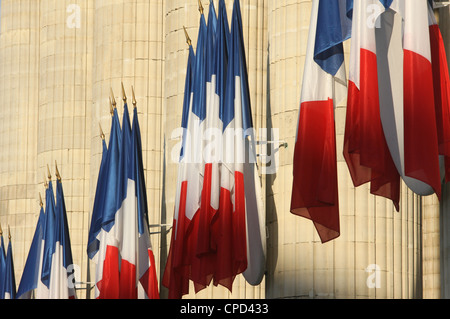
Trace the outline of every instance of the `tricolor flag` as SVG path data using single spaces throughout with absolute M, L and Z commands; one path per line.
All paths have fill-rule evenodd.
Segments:
M 9 241 L 7 250 L 6 261 L 6 270 L 4 280 L 4 299 L 16 299 L 16 289 L 15 276 L 13 258 L 11 238 L 10 232 L 9 234 Z
M 207 27 L 202 8 L 195 56 L 190 52 L 186 78 L 185 95 L 183 110 L 183 121 L 182 125 L 184 129 L 182 148 L 179 166 L 173 225 L 171 244 L 163 282 L 165 286 L 169 288 L 169 299 L 179 299 L 185 294 L 189 294 L 189 281 L 192 277 L 191 269 L 196 265 L 200 265 L 201 261 L 196 253 L 197 249 L 199 226 L 199 214 L 203 181 L 203 139 L 206 122 L 206 53 Z M 196 290 L 204 289 L 204 285 L 197 283 Z M 195 276 L 200 278 L 200 273 Z
M 215 91 L 217 74 L 215 60 L 217 44 L 217 36 L 218 21 L 213 1 L 210 1 L 207 26 L 206 36 L 203 55 L 206 61 L 205 68 L 205 103 L 204 107 L 205 113 L 205 117 L 202 124 L 202 136 L 201 134 L 202 152 L 201 173 L 202 175 L 200 208 L 194 220 L 196 225 L 192 228 L 196 242 L 193 247 L 195 256 L 192 260 L 191 267 L 191 274 L 190 279 L 193 281 L 196 292 L 208 286 L 212 280 L 215 263 L 215 255 L 216 251 L 212 241 L 212 236 L 211 222 L 218 209 L 219 201 L 219 191 L 218 187 L 219 177 L 220 136 L 216 132 L 220 131 L 219 126 L 219 109 L 216 103 Z
M 228 63 L 224 101 L 221 105 L 220 114 L 223 132 L 222 140 L 223 154 L 220 183 L 220 201 L 218 215 L 213 222 L 219 226 L 219 232 L 214 235 L 221 239 L 216 241 L 218 249 L 214 283 L 226 287 L 231 291 L 234 280 L 237 275 L 243 273 L 249 283 L 256 285 L 260 283 L 265 269 L 265 222 L 262 202 L 260 194 L 261 186 L 256 165 L 255 141 L 253 127 L 244 41 L 243 35 L 240 2 L 236 0 L 233 7 Z
M 433 72 L 433 79 L 435 103 L 437 129 L 438 131 L 438 141 L 439 153 L 441 157 L 441 176 L 444 175 L 443 182 L 450 182 L 450 80 L 448 64 L 444 43 L 440 29 L 435 17 L 433 7 L 433 1 L 429 1 L 429 18 L 430 32 L 431 52 Z
M 99 174 L 99 178 L 94 205 L 88 248 L 88 255 L 96 264 L 96 283 L 95 298 L 100 299 L 159 299 L 158 285 L 156 275 L 156 266 L 149 235 L 148 214 L 140 132 L 136 107 L 134 111 L 133 127 L 132 129 L 125 91 L 122 86 L 124 98 L 124 109 L 121 129 L 115 102 L 112 102 L 112 121 L 110 138 L 108 148 L 103 140 L 103 154 Z
M 432 51 L 430 41 L 429 2 L 422 0 L 392 0 L 382 2 L 387 9 L 381 20 L 381 26 L 377 32 L 377 42 L 385 62 L 379 64 L 381 116 L 386 139 L 398 171 L 409 188 L 419 195 L 426 196 L 435 193 L 440 199 L 441 195 L 441 179 L 438 138 L 438 127 L 436 119 L 435 96 L 436 85 L 433 81 Z
M 114 235 L 116 229 L 115 216 L 117 209 L 117 188 L 119 184 L 119 167 L 120 147 L 122 135 L 117 110 L 113 102 L 112 115 L 112 120 L 108 148 L 99 176 L 104 176 L 100 182 L 102 186 L 97 188 L 97 192 L 95 198 L 95 202 L 99 201 L 95 207 L 102 211 L 96 211 L 92 214 L 97 216 L 97 222 L 91 222 L 90 234 L 95 234 L 89 238 L 97 238 L 91 242 L 98 241 L 98 248 L 94 249 L 89 253 L 92 260 L 96 263 L 95 276 L 95 298 L 100 299 L 119 299 L 119 253 L 118 248 L 119 244 Z M 97 225 L 101 225 L 100 231 Z
M 381 120 L 378 81 L 378 71 L 376 33 L 376 22 L 372 18 L 373 12 L 384 12 L 384 7 L 379 0 L 354 1 L 353 14 L 353 29 L 351 45 L 351 54 L 346 126 L 344 141 L 344 155 L 355 187 L 370 182 L 371 194 L 383 196 L 392 200 L 397 210 L 399 210 L 400 189 L 400 176 L 394 163 L 386 141 Z
M 43 244 L 43 236 L 45 219 L 45 215 L 42 200 L 41 203 L 41 207 L 39 216 L 35 231 L 31 245 L 25 265 L 17 292 L 16 297 L 18 299 L 32 299 L 34 290 L 38 288 L 38 283 L 40 280 L 40 264 L 42 252 Z
M 6 259 L 5 248 L 4 244 L 3 233 L 0 224 L 0 299 L 4 299 L 4 284 L 6 273 Z
M 108 151 L 104 135 L 101 129 L 102 147 L 102 155 L 97 182 L 96 190 L 93 208 L 90 225 L 88 238 L 87 253 L 89 258 L 92 260 L 98 251 L 100 246 L 100 242 L 97 237 L 101 231 L 102 227 L 103 215 L 103 207 L 106 187 L 104 187 L 104 183 L 106 171 L 105 167 L 106 165 L 107 153 Z
M 75 299 L 76 295 L 74 281 L 74 271 L 66 209 L 63 191 L 59 172 L 57 172 L 58 181 L 56 194 L 57 198 L 57 202 L 55 203 L 52 181 L 50 179 L 46 190 L 46 212 L 44 216 L 41 209 L 41 214 L 30 251 L 27 277 L 24 278 L 24 291 L 19 293 L 29 293 L 31 287 L 36 287 L 36 299 Z M 33 264 L 37 261 L 30 259 L 31 258 L 39 258 L 39 265 Z M 39 275 L 37 286 L 35 279 L 36 270 Z M 42 240 L 39 246 L 39 239 L 42 235 Z M 37 253 L 40 245 L 41 252 Z M 45 225 L 42 230 L 41 223 Z
M 55 299 L 76 299 L 75 282 L 75 278 L 72 252 L 66 208 L 62 180 L 56 167 L 57 173 L 56 208 L 55 207 L 56 218 L 56 239 L 55 254 L 53 258 L 52 274 L 51 281 L 55 281 L 52 284 L 53 289 L 50 294 L 50 298 Z
M 292 192 L 291 209 L 292 213 L 312 220 L 323 244 L 340 236 L 336 146 L 334 108 L 345 96 L 346 84 L 343 43 L 351 34 L 350 3 L 345 0 L 333 1 L 313 0 L 310 29 L 301 97 L 297 137 L 294 156 L 293 188 Z
M 164 276 L 163 284 L 169 288 L 169 298 L 180 298 L 189 292 L 189 280 L 193 281 L 196 292 L 206 287 L 212 281 L 216 285 L 222 285 L 231 291 L 235 277 L 242 272 L 249 284 L 258 285 L 262 280 L 265 269 L 265 224 L 261 193 L 261 186 L 256 164 L 256 154 L 248 85 L 248 79 L 239 0 L 234 2 L 231 33 L 228 23 L 225 2 L 220 0 L 218 16 L 211 0 L 207 26 L 202 12 L 196 53 L 195 57 L 191 45 L 186 77 L 182 124 L 184 131 L 180 160 L 171 246 Z
M 46 194 L 45 217 L 44 229 L 42 243 L 41 245 L 42 251 L 40 255 L 41 260 L 39 262 L 40 265 L 38 285 L 36 291 L 36 299 L 50 299 L 52 265 L 52 261 L 56 245 L 56 227 L 55 204 L 54 193 L 51 179 L 46 185 Z
M 134 285 L 138 287 L 138 293 L 137 297 L 140 299 L 159 299 L 158 281 L 157 280 L 155 259 L 149 233 L 149 228 L 148 205 L 146 191 L 146 186 L 144 174 L 144 168 L 142 156 L 142 146 L 139 122 L 137 109 L 135 105 L 133 113 L 132 138 L 132 153 L 130 166 L 132 167 L 131 178 L 135 185 L 135 195 L 136 205 L 135 224 L 131 227 L 129 236 L 137 239 L 136 249 L 134 253 L 138 259 L 135 264 L 137 280 Z

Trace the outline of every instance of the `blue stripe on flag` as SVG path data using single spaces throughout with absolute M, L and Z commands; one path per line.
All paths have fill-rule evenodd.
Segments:
M 393 1 L 394 0 L 380 0 L 380 1 L 383 5 L 385 8 L 389 8 L 391 5 Z
M 205 18 L 203 14 L 201 15 L 196 54 L 195 72 L 194 79 L 194 93 L 193 100 L 192 113 L 194 114 L 202 121 L 206 119 L 206 58 L 205 60 L 206 52 L 206 46 L 207 28 Z
M 344 51 L 342 43 L 351 37 L 352 22 L 349 18 L 348 10 L 352 10 L 352 3 L 347 0 L 320 0 L 317 25 L 314 60 L 320 65 L 323 70 L 332 75 L 336 75 L 338 71 L 341 67 L 344 61 Z
M 215 68 L 215 73 L 217 76 L 216 88 L 215 92 L 220 98 L 220 106 L 219 115 L 220 119 L 224 122 L 225 117 L 224 110 L 225 110 L 224 105 L 226 89 L 227 79 L 228 64 L 230 43 L 230 32 L 226 8 L 224 0 L 219 0 L 219 9 L 218 26 L 216 55 Z
M 217 32 L 217 26 L 218 22 L 216 13 L 213 0 L 210 1 L 208 18 L 207 33 L 206 56 L 207 61 L 206 66 L 206 82 L 210 82 L 215 69 L 214 52 L 216 46 L 217 38 L 216 36 Z
M 56 245 L 56 226 L 55 203 L 52 182 L 53 181 L 49 181 L 48 187 L 46 191 L 46 220 L 44 232 L 44 245 L 41 278 L 42 283 L 49 289 L 49 286 L 51 271 L 52 260 Z

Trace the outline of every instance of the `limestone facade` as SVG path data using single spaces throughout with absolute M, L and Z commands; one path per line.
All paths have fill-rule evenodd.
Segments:
M 200 16 L 197 0 L 173 0 L 105 0 L 1 0 L 0 65 L 0 93 L 2 97 L 0 112 L 0 220 L 4 232 L 10 224 L 15 258 L 16 283 L 19 283 L 39 213 L 39 193 L 44 196 L 44 181 L 49 167 L 55 182 L 55 161 L 63 179 L 75 265 L 79 265 L 81 282 L 93 280 L 93 265 L 86 257 L 87 238 L 102 148 L 99 124 L 108 139 L 111 122 L 109 100 L 112 88 L 121 118 L 123 110 L 121 82 L 130 102 L 132 86 L 135 90 L 143 143 L 143 151 L 151 225 L 165 225 L 151 228 L 159 279 L 163 273 L 171 235 L 177 166 L 170 155 L 178 142 L 173 133 L 180 125 L 188 49 L 183 29 L 185 25 L 195 47 Z M 445 248 L 450 244 L 441 231 L 446 224 L 445 205 L 440 206 L 434 197 L 420 198 L 403 187 L 400 214 L 386 200 L 373 197 L 365 186 L 354 189 L 342 153 L 345 118 L 345 103 L 336 109 L 341 220 L 341 237 L 326 245 L 321 244 L 312 223 L 289 213 L 292 179 L 292 163 L 304 62 L 310 18 L 311 0 L 241 0 L 252 106 L 255 128 L 258 134 L 272 128 L 276 133 L 268 136 L 288 145 L 274 152 L 277 168 L 275 174 L 265 174 L 264 167 L 260 167 L 266 211 L 267 239 L 267 273 L 261 285 L 252 288 L 241 276 L 237 278 L 232 293 L 220 288 L 209 288 L 190 298 L 437 298 L 449 296 L 447 281 L 448 255 Z M 450 8 L 439 11 L 441 27 L 450 57 Z M 381 278 L 373 287 L 369 280 L 374 271 L 379 271 Z M 229 19 L 234 1 L 226 0 Z M 81 288 L 79 297 L 92 297 Z M 206 16 L 210 1 L 203 0 Z M 161 297 L 168 292 L 161 287 Z

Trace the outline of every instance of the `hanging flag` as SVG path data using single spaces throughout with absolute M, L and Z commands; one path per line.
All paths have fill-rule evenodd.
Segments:
M 53 299 L 76 299 L 74 267 L 69 230 L 64 194 L 61 177 L 56 166 L 57 185 L 56 196 L 56 206 L 55 210 L 56 214 L 56 240 L 55 253 L 52 268 L 52 290 L 49 296 Z
M 172 235 L 169 254 L 164 275 L 163 283 L 169 290 L 169 299 L 179 299 L 184 295 L 189 293 L 189 281 L 191 277 L 191 267 L 193 262 L 197 262 L 196 251 L 198 228 L 198 224 L 195 219 L 200 208 L 201 198 L 203 166 L 202 150 L 203 146 L 202 142 L 206 113 L 206 70 L 205 47 L 207 28 L 205 18 L 201 9 L 201 14 L 196 53 L 195 56 L 189 39 L 189 58 L 186 79 L 182 126 L 184 130 L 178 175 Z M 200 290 L 203 287 L 195 287 Z
M 430 32 L 431 51 L 433 74 L 433 80 L 435 103 L 436 119 L 438 135 L 438 140 L 439 154 L 443 163 L 441 165 L 441 176 L 443 175 L 443 182 L 450 182 L 450 80 L 448 64 L 444 43 L 440 29 L 435 17 L 433 7 L 433 2 L 429 1 L 428 7 Z
M 10 299 L 8 300 L 16 299 L 16 290 L 15 275 L 12 250 L 11 235 L 9 231 L 9 242 L 7 250 L 6 261 L 6 270 L 4 280 L 4 299 Z
M 16 299 L 31 299 L 34 290 L 37 289 L 40 278 L 39 273 L 41 257 L 43 245 L 42 243 L 43 239 L 43 233 L 44 229 L 45 217 L 42 200 L 41 201 L 40 206 L 41 206 L 38 220 L 32 242 L 25 265 L 17 292 Z
M 96 190 L 92 214 L 88 238 L 87 251 L 88 257 L 92 260 L 97 253 L 99 249 L 100 245 L 100 241 L 97 237 L 101 231 L 102 227 L 103 215 L 103 203 L 104 205 L 106 187 L 104 185 L 106 171 L 105 166 L 106 166 L 107 152 L 108 152 L 104 134 L 101 129 L 102 149 L 102 155 L 97 182 Z
M 214 220 L 214 227 L 219 230 L 215 233 L 217 245 L 217 257 L 214 278 L 214 284 L 224 286 L 231 291 L 235 277 L 249 269 L 250 262 L 257 260 L 262 263 L 251 268 L 247 274 L 250 281 L 259 280 L 260 267 L 264 267 L 264 248 L 265 244 L 262 240 L 260 223 L 265 223 L 262 219 L 262 204 L 259 194 L 260 188 L 259 177 L 256 171 L 255 163 L 254 140 L 247 71 L 245 52 L 242 29 L 242 21 L 239 1 L 235 1 L 233 8 L 226 82 L 226 86 L 223 105 L 221 104 L 220 115 L 223 133 L 222 139 L 223 153 L 220 181 L 220 202 L 217 216 Z
M 240 2 L 235 0 L 232 29 L 231 46 L 231 53 L 229 75 L 233 74 L 236 82 L 234 95 L 235 107 L 235 114 L 237 133 L 235 136 L 238 140 L 235 151 L 238 154 L 237 161 L 242 160 L 242 166 L 236 169 L 235 180 L 239 179 L 237 177 L 242 171 L 243 175 L 245 206 L 245 220 L 247 267 L 243 273 L 244 277 L 248 283 L 254 286 L 259 285 L 264 277 L 266 260 L 266 229 L 265 212 L 261 192 L 262 187 L 257 165 L 256 144 L 255 134 L 253 124 L 247 69 L 242 20 Z M 237 113 L 242 113 L 242 122 L 239 126 L 239 122 Z M 231 101 L 233 93 L 229 97 Z M 241 92 L 237 92 L 240 88 Z M 237 208 L 237 202 L 235 202 Z
M 185 82 L 185 86 L 182 116 L 182 125 L 183 131 L 179 162 L 175 205 L 174 212 L 173 228 L 169 253 L 163 278 L 163 285 L 169 289 L 169 299 L 179 299 L 184 295 L 189 293 L 189 267 L 183 261 L 183 252 L 185 244 L 185 224 L 184 205 L 186 200 L 185 196 L 186 192 L 186 186 L 183 182 L 186 161 L 185 163 L 186 154 L 190 152 L 187 149 L 187 142 L 190 137 L 188 133 L 188 124 L 190 109 L 192 101 L 193 89 L 193 82 L 195 59 L 195 54 L 190 39 L 188 39 L 189 49 L 189 53 L 187 65 L 187 70 Z
M 205 168 L 204 191 L 202 195 L 202 204 L 209 204 L 213 214 L 211 221 L 211 241 L 208 243 L 215 252 L 214 271 L 214 284 L 218 285 L 221 277 L 226 278 L 226 274 L 223 267 L 229 263 L 231 250 L 230 243 L 230 215 L 223 212 L 223 202 L 221 186 L 221 172 L 225 169 L 222 163 L 224 155 L 223 140 L 222 132 L 224 128 L 222 119 L 225 102 L 225 97 L 227 85 L 227 78 L 230 44 L 230 32 L 225 2 L 219 0 L 218 21 L 214 54 L 208 58 L 214 60 L 214 68 L 211 80 L 212 80 L 211 103 L 208 107 L 208 119 L 210 124 L 209 129 L 212 134 L 207 136 L 211 138 L 211 149 L 205 153 L 211 157 L 211 164 L 207 164 Z
M 218 201 L 219 195 L 218 185 L 219 173 L 220 140 L 217 131 L 220 132 L 219 125 L 219 109 L 216 105 L 215 91 L 216 87 L 217 78 L 215 55 L 216 57 L 217 35 L 218 21 L 213 1 L 210 1 L 205 48 L 206 68 L 206 103 L 205 107 L 206 111 L 204 133 L 202 137 L 204 145 L 203 160 L 203 178 L 200 208 L 198 214 L 198 228 L 196 248 L 195 252 L 196 256 L 191 268 L 191 279 L 194 283 L 196 292 L 207 287 L 211 282 L 214 270 L 214 260 L 216 251 L 212 244 L 212 237 L 211 222 L 213 217 L 217 211 L 219 203 Z
M 142 146 L 138 114 L 135 101 L 134 103 L 132 134 L 132 159 L 131 164 L 132 168 L 132 179 L 135 184 L 136 199 L 137 203 L 136 225 L 132 230 L 137 239 L 137 250 L 136 255 L 138 259 L 136 264 L 137 270 L 137 279 L 139 284 L 138 299 L 159 299 L 158 283 L 156 273 L 156 268 L 155 259 L 151 243 L 149 231 L 148 203 L 146 193 L 146 187 L 144 173 L 144 167 L 142 157 Z
M 391 17 L 385 14 L 384 19 L 389 19 L 380 29 L 384 32 L 377 37 L 377 42 L 385 46 L 383 54 L 389 57 L 386 63 L 379 65 L 380 87 L 380 94 L 381 104 L 389 109 L 384 116 L 382 111 L 382 121 L 387 141 L 391 154 L 399 172 L 408 187 L 417 194 L 424 196 L 434 194 L 441 198 L 441 180 L 434 91 L 432 57 L 430 42 L 430 36 L 428 2 L 421 0 L 395 0 L 386 3 L 390 10 L 396 14 Z
M 40 278 L 38 282 L 38 286 L 36 290 L 36 299 L 50 299 L 52 263 L 56 245 L 56 227 L 55 204 L 54 193 L 50 173 L 49 175 L 49 180 L 46 184 L 46 208 L 44 232 L 43 233 L 42 249 L 39 274 Z
M 0 299 L 4 299 L 5 292 L 4 289 L 4 282 L 6 274 L 6 258 L 4 242 L 2 229 L 0 224 Z
M 353 29 L 351 47 L 351 54 L 346 124 L 344 142 L 344 154 L 355 188 L 370 181 L 370 190 L 372 194 L 382 196 L 392 200 L 397 210 L 399 210 L 400 190 L 400 176 L 394 163 L 386 141 L 381 120 L 378 81 L 378 69 L 376 41 L 376 22 L 372 20 L 373 11 L 384 12 L 384 6 L 377 0 L 368 0 L 366 1 L 355 1 L 353 11 Z
M 111 103 L 112 107 L 112 119 L 111 130 L 107 154 L 102 171 L 103 178 L 101 183 L 102 187 L 97 191 L 96 196 L 100 198 L 99 209 L 101 209 L 101 229 L 96 237 L 99 243 L 98 251 L 94 256 L 93 260 L 96 264 L 95 277 L 96 286 L 95 289 L 95 299 L 119 299 L 119 244 L 115 235 L 118 227 L 114 227 L 116 224 L 116 213 L 118 209 L 117 199 L 118 197 L 117 188 L 120 183 L 121 176 L 119 171 L 120 155 L 120 151 L 122 136 L 115 100 Z
M 338 237 L 340 233 L 338 188 L 334 107 L 345 97 L 346 83 L 343 42 L 351 36 L 351 21 L 347 15 L 349 11 L 348 2 L 344 0 L 334 1 L 324 1 L 314 0 L 312 8 L 311 21 L 301 98 L 297 136 L 294 155 L 293 187 L 292 191 L 291 208 L 292 213 L 312 220 L 323 244 Z

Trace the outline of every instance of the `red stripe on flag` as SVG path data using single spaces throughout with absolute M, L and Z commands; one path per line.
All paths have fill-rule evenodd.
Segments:
M 103 270 L 102 279 L 96 284 L 100 292 L 98 298 L 99 299 L 119 299 L 119 251 L 118 247 L 111 246 L 107 246 L 105 257 L 103 265 Z
M 371 194 L 382 196 L 392 200 L 398 212 L 399 211 L 400 189 L 400 175 L 394 163 L 387 144 L 381 121 L 380 110 L 377 68 L 377 58 L 374 53 L 364 49 L 360 49 L 360 59 L 361 63 L 360 68 L 360 86 L 359 90 L 352 81 L 349 81 L 349 89 L 347 111 L 346 127 L 344 141 L 344 154 L 355 188 L 371 181 Z
M 136 266 L 126 260 L 122 259 L 121 265 L 119 282 L 120 288 L 119 299 L 137 299 L 136 270 Z
M 210 231 L 210 227 L 212 218 L 216 212 L 210 205 L 211 201 L 212 170 L 212 164 L 205 164 L 204 175 L 202 194 L 201 199 L 201 206 L 199 214 L 199 230 L 197 248 L 197 256 L 200 256 L 211 253 L 214 251 L 211 246 Z
M 216 255 L 214 277 L 214 286 L 220 285 L 231 291 L 235 277 L 245 271 L 247 267 L 246 242 L 245 209 L 245 195 L 243 192 L 243 174 L 235 171 L 235 209 L 234 213 L 230 190 L 221 187 L 219 211 L 214 217 L 212 224 L 213 232 L 213 244 L 216 249 Z
M 443 39 L 438 25 L 432 25 L 430 28 L 430 35 L 432 59 L 434 89 L 436 116 L 436 121 L 438 134 L 439 152 L 440 155 L 445 156 L 445 181 L 450 182 L 450 78 L 448 68 L 448 63 Z
M 173 220 L 173 229 L 169 253 L 163 279 L 163 285 L 169 289 L 169 299 L 181 299 L 182 296 L 189 293 L 189 270 L 184 252 L 186 246 L 185 237 L 187 227 L 190 221 L 186 218 L 185 214 L 187 190 L 187 182 L 183 182 L 181 186 L 179 209 L 178 218 Z
M 144 274 L 139 280 L 146 294 L 149 299 L 160 299 L 158 285 L 155 268 L 155 260 L 153 252 L 149 248 L 148 253 L 150 264 L 150 266 Z
M 328 101 L 322 101 L 306 102 L 301 104 L 299 128 L 294 157 L 293 182 L 291 209 L 292 213 L 312 220 L 323 243 L 327 242 L 340 236 L 339 210 L 337 176 L 336 144 L 333 100 L 329 99 Z
M 417 179 L 431 186 L 440 200 L 441 197 L 441 188 L 438 145 L 436 118 L 434 99 L 433 76 L 431 62 L 424 57 L 414 52 L 408 50 L 404 50 L 404 134 L 405 162 L 405 175 Z

